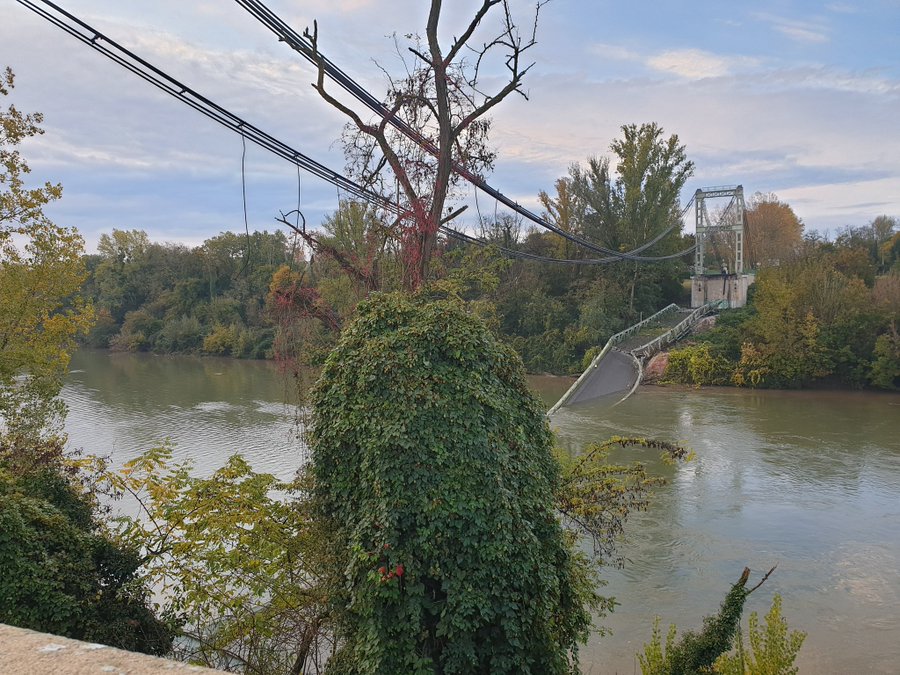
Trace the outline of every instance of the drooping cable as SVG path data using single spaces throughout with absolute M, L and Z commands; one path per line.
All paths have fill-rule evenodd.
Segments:
M 234 0 L 243 8 L 284 42 L 317 68 L 321 68 L 328 77 L 371 111 L 379 116 L 434 156 L 439 156 L 439 149 L 428 139 L 401 119 L 318 50 L 307 37 L 298 33 L 262 2 L 258 0 Z M 491 186 L 482 178 L 458 162 L 453 162 L 452 170 L 473 185 L 520 215 L 540 226 L 584 248 L 613 257 L 641 262 L 650 262 L 667 259 L 667 256 L 640 256 L 636 255 L 652 246 L 649 242 L 631 251 L 625 252 L 616 251 L 592 242 L 552 224 Z
M 376 194 L 366 190 L 351 180 L 306 156 L 208 99 L 125 48 L 73 15 L 48 0 L 15 0 L 56 26 L 166 93 L 174 97 L 227 128 L 246 137 L 250 141 L 310 173 L 331 183 L 340 185 L 346 191 L 361 199 L 378 202 L 387 209 L 396 210 L 396 206 Z M 40 7 L 39 3 L 53 9 L 57 14 Z
M 473 237 L 462 232 L 448 228 L 442 227 L 442 231 L 448 236 L 459 241 L 469 244 L 496 248 L 498 252 L 507 257 L 533 261 L 542 263 L 557 264 L 572 266 L 608 264 L 622 261 L 620 257 L 609 257 L 597 259 L 566 259 L 554 258 L 517 250 L 506 248 L 497 244 Z M 696 246 L 692 245 L 688 249 L 672 254 L 655 258 L 654 261 L 677 259 L 691 253 Z
M 247 138 L 264 149 L 331 184 L 361 200 L 366 201 L 397 215 L 406 213 L 402 207 L 369 190 L 318 162 L 239 117 L 167 74 L 68 12 L 48 0 L 16 0 L 20 4 L 164 92 L 186 104 L 212 120 L 242 136 L 244 144 Z M 556 264 L 577 265 L 609 264 L 624 259 L 621 254 L 592 259 L 558 259 L 502 248 L 503 255 Z M 489 243 L 442 225 L 439 229 L 445 234 L 461 241 L 482 245 Z M 692 247 L 683 252 L 661 257 L 627 256 L 631 261 L 652 262 L 680 257 L 691 251 Z M 52 8 L 58 15 L 38 6 L 37 2 Z M 655 242 L 642 245 L 641 250 Z
M 251 255 L 251 240 L 249 228 L 246 182 L 246 139 L 242 133 L 241 138 L 242 143 L 241 166 L 241 181 L 242 195 L 243 219 L 245 227 L 246 241 L 247 242 L 243 265 L 237 276 L 245 275 L 248 268 Z

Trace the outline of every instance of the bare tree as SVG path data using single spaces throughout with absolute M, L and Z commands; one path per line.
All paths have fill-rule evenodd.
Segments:
M 340 100 L 326 87 L 327 62 L 318 50 L 318 26 L 305 35 L 312 43 L 319 73 L 314 87 L 323 99 L 350 119 L 343 138 L 350 172 L 364 184 L 380 191 L 382 195 L 401 206 L 400 214 L 391 227 L 400 241 L 404 270 L 403 286 L 411 290 L 419 287 L 427 277 L 439 227 L 457 217 L 466 207 L 447 207 L 461 174 L 476 178 L 492 167 L 495 155 L 487 146 L 490 110 L 513 92 L 528 98 L 522 87 L 524 76 L 533 64 L 523 62 L 524 53 L 535 44 L 539 11 L 548 0 L 537 0 L 530 29 L 523 37 L 516 25 L 508 0 L 483 0 L 470 21 L 448 46 L 441 45 L 438 37 L 443 1 L 431 0 L 424 40 L 410 35 L 411 44 L 401 52 L 406 72 L 400 77 L 390 76 L 384 114 L 367 118 Z M 481 89 L 482 74 L 496 67 L 498 60 L 505 74 L 502 85 L 490 92 Z M 493 32 L 487 26 L 489 16 L 498 20 Z

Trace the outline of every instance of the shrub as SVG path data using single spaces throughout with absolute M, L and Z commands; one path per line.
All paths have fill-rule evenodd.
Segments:
M 726 358 L 713 355 L 709 344 L 690 345 L 670 352 L 668 361 L 664 375 L 664 381 L 686 384 L 692 384 L 696 386 L 707 385 L 720 385 L 728 383 L 733 366 Z
M 138 556 L 129 550 L 119 547 L 104 535 L 94 519 L 94 506 L 66 476 L 46 448 L 15 448 L 0 446 L 0 622 L 88 641 L 94 641 L 128 650 L 157 654 L 169 652 L 173 632 L 150 610 L 149 590 L 136 581 L 135 573 L 140 563 Z M 48 456 L 50 461 L 28 466 L 21 456 L 26 449 L 29 454 Z
M 878 337 L 875 344 L 875 359 L 871 367 L 870 380 L 876 387 L 892 390 L 900 389 L 900 337 L 896 325 L 892 323 L 888 332 Z
M 750 654 L 743 650 L 743 640 L 739 632 L 737 652 L 721 656 L 716 662 L 715 667 L 716 672 L 726 675 L 796 675 L 798 669 L 793 665 L 807 634 L 800 631 L 789 631 L 787 622 L 781 614 L 782 600 L 781 595 L 775 594 L 771 608 L 765 617 L 765 627 L 761 629 L 757 612 L 752 612 L 749 619 L 749 640 L 751 648 Z
M 216 324 L 211 333 L 204 338 L 202 348 L 203 352 L 213 355 L 226 356 L 231 354 L 238 339 L 238 328 L 233 324 L 229 326 L 225 326 L 221 324 Z
M 203 328 L 198 319 L 192 316 L 183 316 L 176 319 L 167 321 L 163 326 L 157 337 L 155 345 L 156 350 L 164 353 L 185 352 L 192 352 L 200 348 L 203 342 Z

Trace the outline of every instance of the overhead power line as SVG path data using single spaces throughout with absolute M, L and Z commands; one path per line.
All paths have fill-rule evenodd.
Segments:
M 393 204 L 375 193 L 366 190 L 353 181 L 312 159 L 224 108 L 161 70 L 54 3 L 47 0 L 16 0 L 22 5 L 162 91 L 179 100 L 216 122 L 280 157 L 362 199 L 375 202 L 387 208 L 397 208 Z M 52 8 L 52 12 L 41 5 Z
M 284 42 L 317 68 L 321 68 L 328 77 L 375 114 L 382 118 L 434 156 L 438 156 L 439 150 L 432 142 L 387 109 L 385 105 L 354 80 L 329 59 L 316 49 L 307 37 L 298 33 L 260 0 L 234 0 L 243 8 Z M 637 256 L 662 238 L 655 239 L 631 251 L 623 252 L 609 249 L 563 229 L 543 218 L 506 196 L 460 163 L 453 161 L 452 170 L 480 190 L 489 195 L 515 212 L 543 228 L 551 231 L 578 245 L 598 253 L 620 259 L 647 262 L 666 260 L 672 256 Z M 679 257 L 693 251 L 694 246 L 673 257 Z M 674 225 L 665 230 L 665 235 L 673 229 Z
M 77 17 L 48 0 L 16 0 L 21 4 L 49 22 L 157 88 L 184 103 L 217 123 L 251 141 L 260 147 L 354 196 L 398 215 L 404 214 L 402 207 L 311 158 L 219 105 L 145 60 Z M 547 263 L 570 265 L 597 265 L 622 261 L 621 253 L 601 258 L 559 259 L 501 247 L 497 247 L 502 254 L 510 257 Z M 440 226 L 443 233 L 459 241 L 484 246 L 492 244 L 445 226 Z M 692 251 L 693 247 L 669 256 L 652 257 L 632 256 L 627 258 L 644 262 L 653 262 L 678 258 Z M 668 229 L 642 246 L 641 250 L 651 246 L 667 234 Z M 690 202 L 681 213 L 682 217 L 690 206 Z

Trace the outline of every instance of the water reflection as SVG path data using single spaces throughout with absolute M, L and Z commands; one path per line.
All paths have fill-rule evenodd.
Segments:
M 74 356 L 70 376 L 62 394 L 70 408 L 67 424 L 71 444 L 94 454 L 109 455 L 115 464 L 120 464 L 167 438 L 176 444 L 176 459 L 193 461 L 198 474 L 205 475 L 222 465 L 230 454 L 243 453 L 255 469 L 272 473 L 283 478 L 291 477 L 304 459 L 303 447 L 297 437 L 294 406 L 284 403 L 291 388 L 272 363 L 83 351 Z

